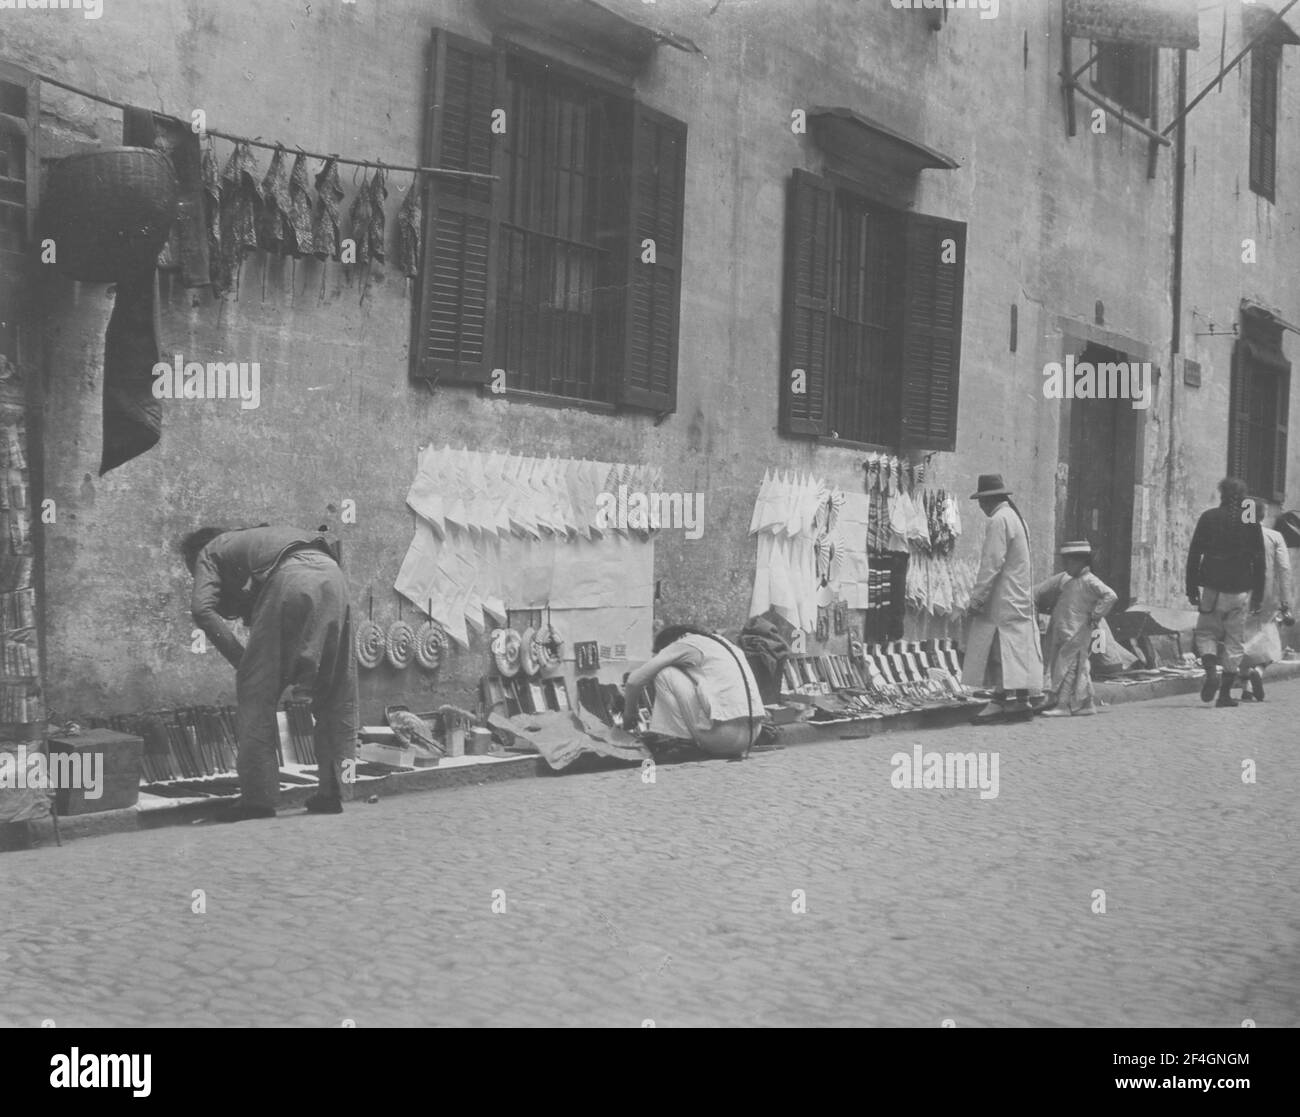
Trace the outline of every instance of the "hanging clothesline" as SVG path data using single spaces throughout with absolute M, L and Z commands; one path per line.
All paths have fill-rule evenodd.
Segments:
M 475 172 L 461 171 L 452 169 L 394 164 L 376 160 L 353 159 L 337 155 L 307 151 L 296 146 L 291 150 L 309 158 L 334 161 L 341 164 L 451 178 L 486 180 L 496 180 L 499 176 Z M 124 110 L 135 107 L 108 97 L 97 94 L 44 75 L 36 75 L 40 81 L 91 100 Z M 213 129 L 205 129 L 203 134 L 268 150 L 275 150 L 286 145 L 238 135 Z M 189 123 L 169 113 L 149 110 L 158 116 L 189 128 Z

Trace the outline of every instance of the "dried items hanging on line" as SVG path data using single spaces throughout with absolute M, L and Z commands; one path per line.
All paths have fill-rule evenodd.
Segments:
M 289 169 L 287 163 L 287 154 L 283 146 L 276 146 L 270 166 L 261 186 L 263 204 L 257 224 L 258 246 L 270 252 L 280 254 L 293 249 L 293 232 L 288 216 L 291 203 L 289 189 Z
M 348 222 L 350 238 L 353 242 L 353 253 L 344 257 L 344 263 L 367 264 L 370 258 L 371 203 L 370 194 L 370 178 L 366 176 L 353 199 L 349 211 Z
M 319 260 L 338 259 L 340 246 L 340 222 L 339 205 L 344 196 L 344 192 L 340 184 L 336 159 L 330 158 L 315 179 L 317 197 L 313 223 L 313 253 Z
M 309 190 L 308 156 L 300 153 L 296 156 L 289 182 L 289 203 L 287 219 L 291 234 L 291 251 L 296 257 L 311 254 L 313 250 L 312 203 Z
M 221 197 L 222 193 L 221 176 L 213 142 L 210 136 L 203 152 L 201 166 L 201 176 L 204 199 L 209 256 L 209 274 L 214 294 L 219 296 L 230 288 L 231 280 L 228 262 L 222 248 Z
M 258 177 L 256 160 L 248 143 L 242 142 L 236 145 L 222 172 L 221 179 L 221 247 L 231 278 L 237 278 L 238 269 L 247 251 L 257 247 L 257 216 L 263 201 L 261 184 Z
M 397 217 L 398 241 L 398 267 L 402 274 L 409 278 L 416 278 L 421 261 L 422 195 L 423 184 L 419 175 L 413 178 Z
M 386 261 L 385 241 L 386 217 L 384 206 L 388 194 L 385 172 L 381 165 L 371 179 L 368 193 L 369 205 L 369 217 L 367 238 L 370 256 L 381 265 Z

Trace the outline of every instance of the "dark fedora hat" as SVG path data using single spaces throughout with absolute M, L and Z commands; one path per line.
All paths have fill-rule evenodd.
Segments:
M 985 474 L 979 476 L 977 492 L 971 495 L 970 499 L 1006 495 L 1011 495 L 1011 491 L 1005 487 L 1001 474 Z

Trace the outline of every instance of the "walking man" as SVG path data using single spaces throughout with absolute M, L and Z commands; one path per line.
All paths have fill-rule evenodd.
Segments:
M 993 690 L 992 700 L 977 717 L 977 721 L 991 720 L 1002 715 L 1030 715 L 1029 693 L 1043 690 L 1043 666 L 1035 610 L 1027 528 L 1000 475 L 980 475 L 977 493 L 971 495 L 989 520 L 984 538 L 980 566 L 967 610 L 970 622 L 962 680 L 966 686 Z
M 180 549 L 194 580 L 192 607 L 194 620 L 236 670 L 239 800 L 229 806 L 221 821 L 274 817 L 279 796 L 277 708 L 286 687 L 310 698 L 315 725 L 314 742 L 319 774 L 319 792 L 306 802 L 312 813 L 342 813 L 342 764 L 355 756 L 357 732 L 357 681 L 348 588 L 339 564 L 339 543 L 323 529 L 316 532 L 266 525 L 239 530 L 205 527 L 184 538 Z M 242 618 L 250 629 L 247 647 L 242 647 L 223 618 Z
M 1265 574 L 1265 557 L 1261 525 L 1245 513 L 1247 487 L 1240 479 L 1228 477 L 1219 482 L 1220 506 L 1202 513 L 1195 528 L 1189 549 L 1185 578 L 1188 601 L 1199 608 L 1194 640 L 1205 672 L 1201 692 L 1202 701 L 1211 702 L 1218 687 L 1217 707 L 1234 707 L 1239 705 L 1230 692 L 1240 668 L 1248 613 L 1259 613 L 1262 602 Z M 1219 659 L 1216 646 L 1221 642 L 1224 648 L 1221 677 L 1216 678 Z

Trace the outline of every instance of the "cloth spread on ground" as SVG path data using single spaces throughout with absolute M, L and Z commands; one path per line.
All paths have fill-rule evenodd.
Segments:
M 579 707 L 573 711 L 549 711 L 537 714 L 522 714 L 509 717 L 496 713 L 489 714 L 488 724 L 515 746 L 527 745 L 537 750 L 553 770 L 562 770 L 586 753 L 636 763 L 652 758 L 650 752 L 629 733 L 603 724 L 593 715 Z

